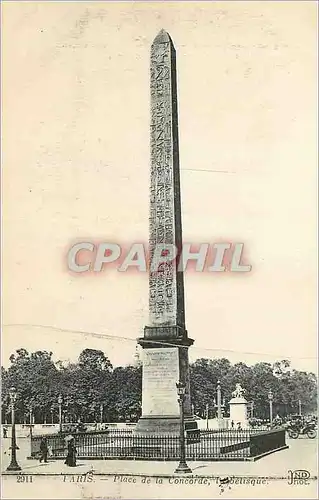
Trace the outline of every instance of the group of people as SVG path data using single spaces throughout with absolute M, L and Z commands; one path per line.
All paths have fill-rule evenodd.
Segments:
M 266 426 L 270 428 L 283 427 L 289 427 L 297 422 L 298 423 L 302 422 L 311 423 L 317 424 L 317 417 L 313 415 L 304 416 L 298 415 L 292 415 L 280 416 L 278 413 L 273 419 L 271 423 L 269 419 L 265 419 L 251 418 L 249 421 L 250 426 L 253 428 L 259 427 Z
M 237 430 L 242 430 L 242 426 L 241 422 L 237 422 L 236 427 Z M 231 429 L 234 429 L 235 427 L 235 423 L 232 419 L 231 424 Z
M 77 452 L 75 444 L 75 440 L 73 436 L 67 436 L 66 440 L 67 442 L 67 454 L 65 464 L 71 467 L 76 467 L 76 456 Z M 52 448 L 48 444 L 46 437 L 42 437 L 40 444 L 40 455 L 39 459 L 40 463 L 45 462 L 43 463 L 48 463 L 48 455 L 52 455 Z
M 294 415 L 290 416 L 286 419 L 285 423 L 287 427 L 299 427 L 300 429 L 308 425 L 315 427 L 317 427 L 317 417 L 313 415 L 304 416 L 298 415 L 299 416 Z

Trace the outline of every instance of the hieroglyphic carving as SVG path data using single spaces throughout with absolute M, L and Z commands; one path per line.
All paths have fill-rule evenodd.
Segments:
M 176 244 L 176 233 L 174 213 L 175 206 L 174 193 L 174 168 L 179 168 L 173 164 L 173 148 L 175 147 L 173 135 L 173 119 L 177 120 L 177 116 L 173 117 L 173 92 L 172 83 L 173 71 L 177 71 L 172 64 L 172 44 L 167 34 L 163 31 L 154 41 L 151 50 L 151 175 L 149 227 L 150 233 L 150 260 L 153 256 L 156 244 Z M 177 297 L 176 262 L 162 265 L 157 271 L 150 271 L 149 286 L 149 308 L 151 325 L 166 324 L 177 324 Z

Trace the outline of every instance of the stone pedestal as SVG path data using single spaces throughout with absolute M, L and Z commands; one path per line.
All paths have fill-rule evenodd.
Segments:
M 142 415 L 137 424 L 136 428 L 136 432 L 147 433 L 170 433 L 179 434 L 180 413 L 176 383 L 182 380 L 186 385 L 186 390 L 184 406 L 185 429 L 196 429 L 197 425 L 191 411 L 188 357 L 188 347 L 192 340 L 188 339 L 181 345 L 177 347 L 171 347 L 164 343 L 157 347 L 150 347 L 150 343 L 145 343 L 145 339 L 138 339 L 143 348 L 142 409 Z
M 247 412 L 248 403 L 244 397 L 235 397 L 230 400 L 229 404 L 230 408 L 230 416 L 229 420 L 234 422 L 235 426 L 235 429 L 237 424 L 240 423 L 242 428 L 244 428 L 248 427 L 248 410 Z

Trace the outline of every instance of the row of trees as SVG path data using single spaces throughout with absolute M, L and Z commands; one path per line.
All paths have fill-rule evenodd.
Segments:
M 29 422 L 30 407 L 36 423 L 58 422 L 58 398 L 61 393 L 63 399 L 62 408 L 67 421 L 99 421 L 101 414 L 104 422 L 137 420 L 141 413 L 142 385 L 142 367 L 140 362 L 124 367 L 113 367 L 103 351 L 88 349 L 83 350 L 76 363 L 65 365 L 53 361 L 51 352 L 41 351 L 30 353 L 24 349 L 19 349 L 10 358 L 10 365 L 8 369 L 2 368 L 2 422 L 10 421 L 9 390 L 11 386 L 15 386 L 18 393 L 16 408 L 18 422 Z M 212 360 L 202 358 L 190 365 L 191 390 L 192 402 L 197 415 L 205 417 L 208 404 L 210 416 L 213 416 L 217 382 L 220 379 L 222 391 L 222 399 L 226 401 L 226 408 L 236 384 L 240 383 L 246 391 L 246 400 L 254 402 L 254 415 L 261 418 L 267 418 L 269 414 L 268 391 L 272 390 L 274 397 L 273 405 L 274 412 L 283 415 L 298 412 L 299 399 L 304 413 L 316 412 L 317 390 L 317 380 L 315 374 L 290 369 L 287 360 L 274 365 L 262 362 L 250 367 L 243 363 L 232 364 L 225 358 Z
M 254 416 L 265 419 L 269 417 L 269 401 L 268 396 L 270 389 L 273 395 L 273 407 L 274 415 L 278 414 L 282 416 L 299 412 L 299 401 L 300 401 L 303 413 L 312 413 L 317 411 L 317 379 L 315 374 L 291 369 L 289 361 L 285 360 L 272 364 L 265 362 L 259 362 L 252 366 L 248 366 L 242 362 L 232 365 L 228 359 L 223 358 L 214 360 L 206 359 L 199 359 L 190 366 L 192 389 L 192 398 L 200 415 L 204 416 L 204 408 L 206 404 L 210 405 L 212 400 L 216 397 L 216 389 L 217 379 L 221 381 L 222 395 L 226 402 L 226 412 L 236 384 L 239 383 L 245 390 L 245 397 L 249 402 L 253 402 Z

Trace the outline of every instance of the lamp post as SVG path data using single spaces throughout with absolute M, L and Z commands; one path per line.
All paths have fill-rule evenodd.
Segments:
M 299 398 L 298 402 L 299 410 L 299 416 L 303 415 L 302 414 L 301 400 Z
M 222 403 L 221 408 L 221 412 L 222 418 L 224 418 L 226 413 L 226 401 L 224 397 Z
M 59 413 L 59 431 L 62 435 L 62 405 L 63 399 L 61 393 L 58 397 Z
M 19 449 L 16 443 L 15 422 L 15 404 L 17 396 L 16 388 L 12 387 L 11 387 L 9 392 L 11 408 L 12 435 L 11 436 L 11 461 L 8 467 L 7 466 L 7 471 L 17 471 L 21 470 L 21 468 L 17 462 L 16 454 L 16 450 Z
M 207 402 L 206 407 L 206 412 L 205 410 L 206 418 L 206 427 L 208 430 L 209 426 L 209 405 Z
M 32 428 L 33 420 L 32 422 L 33 412 L 33 408 L 31 404 L 29 407 L 29 417 L 30 433 L 30 437 L 32 441 Z
M 272 424 L 273 418 L 273 394 L 271 390 L 270 389 L 268 394 L 269 404 L 269 410 L 270 420 L 270 424 Z
M 186 389 L 186 384 L 180 382 L 176 383 L 178 396 L 178 400 L 180 409 L 180 461 L 175 473 L 192 473 L 191 469 L 187 466 L 186 461 L 185 440 L 184 417 L 184 404 Z
M 219 379 L 217 382 L 217 413 L 218 423 L 219 429 L 221 426 L 221 421 L 222 417 L 221 408 L 221 385 Z
M 255 417 L 254 416 L 254 402 L 251 402 L 251 418 Z
M 102 426 L 103 420 L 103 404 L 100 404 L 100 423 Z
M 213 398 L 213 402 L 214 414 L 213 412 L 214 418 L 217 418 L 217 414 L 216 411 L 217 405 L 216 400 L 217 399 Z

